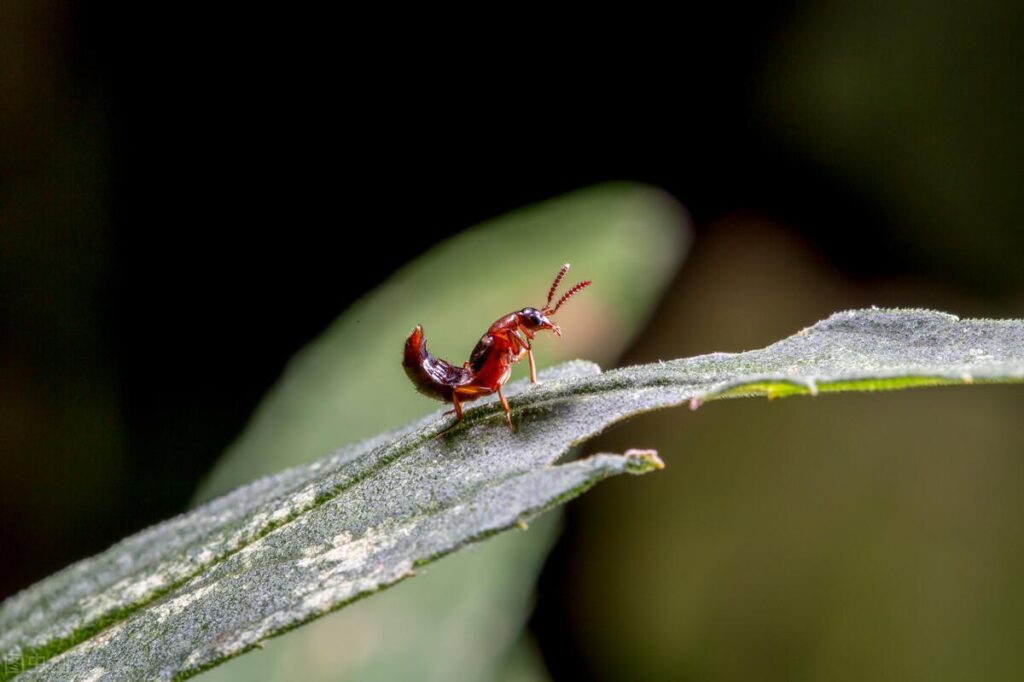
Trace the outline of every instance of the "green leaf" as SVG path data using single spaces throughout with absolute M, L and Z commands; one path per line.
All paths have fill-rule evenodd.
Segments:
M 574 361 L 545 372 L 542 386 L 510 385 L 516 432 L 509 432 L 494 400 L 468 410 L 464 421 L 439 438 L 447 422 L 436 415 L 398 432 L 344 449 L 326 460 L 266 478 L 129 539 L 98 556 L 73 566 L 5 602 L 0 609 L 0 652 L 13 671 L 22 658 L 45 657 L 75 646 L 24 674 L 18 679 L 165 679 L 193 674 L 258 645 L 260 641 L 404 579 L 442 555 L 506 529 L 614 474 L 649 471 L 660 463 L 653 454 L 599 455 L 567 464 L 553 464 L 568 448 L 622 419 L 651 410 L 743 395 L 783 396 L 845 390 L 884 390 L 922 385 L 1024 381 L 1024 321 L 963 320 L 931 311 L 874 309 L 841 313 L 763 350 L 734 354 L 717 354 L 601 372 L 592 364 Z

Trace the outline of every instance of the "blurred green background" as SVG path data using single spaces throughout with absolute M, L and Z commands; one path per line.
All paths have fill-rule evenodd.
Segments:
M 368 436 L 436 407 L 404 386 L 396 351 L 412 324 L 424 323 L 432 351 L 457 362 L 494 316 L 537 300 L 561 261 L 597 283 L 566 310 L 566 339 L 540 345 L 546 365 L 566 353 L 617 364 L 761 347 L 839 309 L 869 305 L 925 306 L 967 316 L 1024 317 L 1023 89 L 1024 12 L 1018 2 L 806 2 L 684 5 L 673 18 L 621 15 L 605 31 L 553 33 L 551 24 L 437 34 L 393 26 L 349 36 L 351 22 L 284 9 L 189 13 L 108 2 L 12 0 L 0 4 L 0 519 L 0 595 L 6 595 L 191 503 L 248 477 L 319 456 L 348 439 Z M 1018 679 L 1024 668 L 1021 390 L 1011 387 L 973 387 L 778 401 L 732 401 L 634 419 L 586 445 L 583 452 L 656 447 L 668 465 L 657 477 L 607 482 L 569 506 L 564 517 L 441 562 L 425 575 L 286 636 L 207 675 L 227 679 L 886 679 Z M 288 381 L 302 370 L 324 385 L 318 413 Z

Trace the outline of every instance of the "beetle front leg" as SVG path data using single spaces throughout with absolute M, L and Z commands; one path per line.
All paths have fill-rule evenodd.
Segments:
M 508 403 L 501 389 L 500 384 L 497 390 L 497 392 L 500 400 L 505 412 L 506 418 L 509 428 L 513 431 L 515 431 L 515 428 L 511 419 L 510 412 L 510 408 Z
M 527 339 L 517 330 L 514 334 L 519 343 L 523 346 L 527 352 L 528 356 L 530 371 L 530 379 L 532 384 L 538 384 L 535 361 L 532 351 L 532 347 L 528 339 Z

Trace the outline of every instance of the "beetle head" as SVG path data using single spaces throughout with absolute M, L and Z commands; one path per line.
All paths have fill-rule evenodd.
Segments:
M 554 332 L 557 336 L 561 336 L 561 332 L 559 327 L 552 323 L 545 312 L 532 308 L 527 307 L 517 313 L 519 325 L 531 340 L 538 331 L 547 330 Z

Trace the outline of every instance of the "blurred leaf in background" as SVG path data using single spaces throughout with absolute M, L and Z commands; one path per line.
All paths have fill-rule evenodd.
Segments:
M 298 354 L 237 442 L 231 447 L 199 493 L 201 500 L 283 467 L 318 458 L 341 445 L 398 426 L 438 406 L 415 392 L 400 366 L 401 344 L 416 323 L 423 324 L 431 353 L 460 364 L 489 324 L 510 310 L 543 303 L 549 283 L 564 261 L 574 264 L 569 276 L 596 282 L 560 314 L 563 338 L 541 338 L 535 346 L 539 367 L 576 356 L 606 364 L 614 361 L 641 329 L 688 248 L 687 220 L 679 204 L 658 189 L 634 184 L 608 184 L 528 207 L 474 228 L 433 248 L 347 310 L 322 336 Z M 204 674 L 204 680 L 424 680 L 543 679 L 543 668 L 528 640 L 518 640 L 529 611 L 535 577 L 557 530 L 558 518 L 551 513 L 522 534 L 506 534 L 477 549 L 446 558 L 425 575 L 269 643 L 264 651 L 240 658 Z M 520 365 L 514 374 L 521 376 L 528 370 Z M 357 251 L 340 260 L 361 258 Z
M 827 0 L 802 6 L 774 45 L 764 67 L 759 104 L 768 125 L 789 144 L 839 176 L 849 186 L 876 199 L 897 234 L 899 246 L 924 262 L 985 291 L 1024 286 L 1024 269 L 1019 266 L 1019 237 L 1024 218 L 1024 205 L 1018 200 L 1024 180 L 1024 136 L 1019 134 L 1024 101 L 1021 73 L 1024 13 L 1019 2 L 952 2 Z

